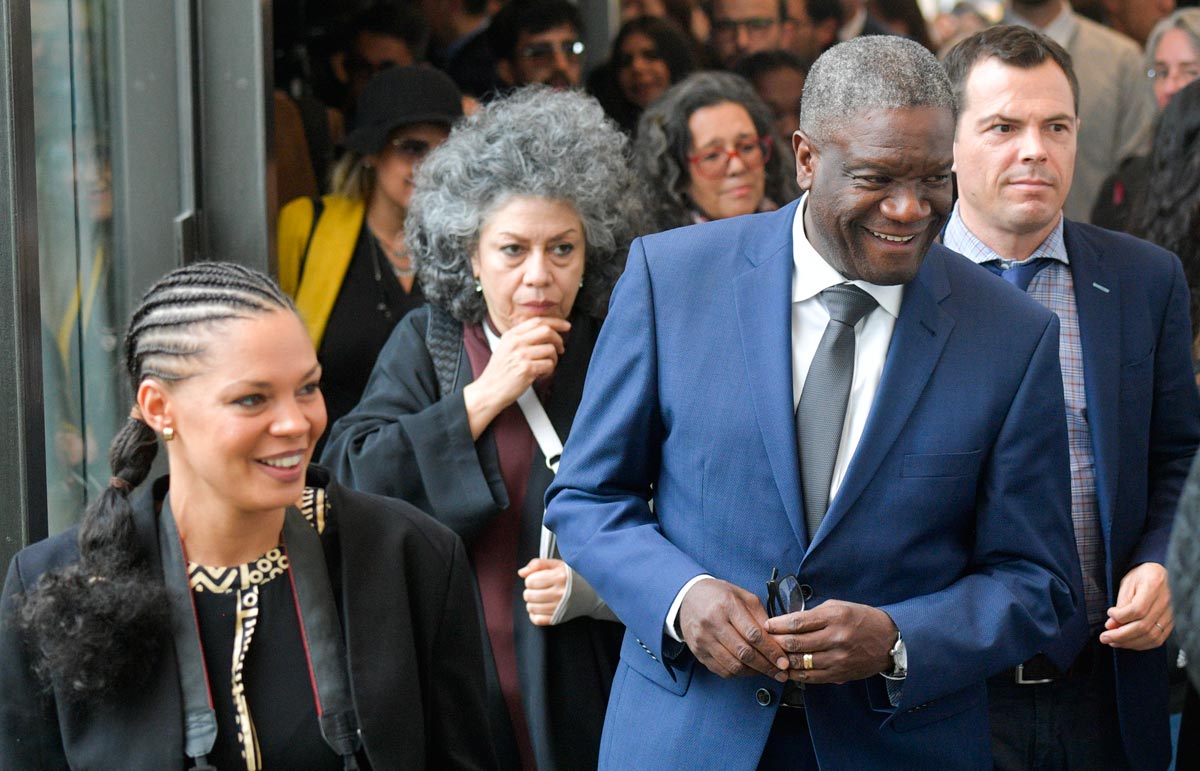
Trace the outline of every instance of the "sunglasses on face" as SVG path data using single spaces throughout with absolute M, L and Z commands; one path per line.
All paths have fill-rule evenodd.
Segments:
M 566 58 L 578 58 L 584 54 L 585 46 L 583 42 L 576 40 L 574 41 L 566 41 L 557 44 L 548 42 L 533 43 L 520 49 L 518 53 L 521 58 L 538 62 L 552 61 L 556 52 L 561 52 Z
M 432 145 L 428 141 L 407 137 L 397 137 L 388 141 L 387 146 L 394 153 L 402 158 L 412 161 L 418 161 L 424 158 L 432 149 Z

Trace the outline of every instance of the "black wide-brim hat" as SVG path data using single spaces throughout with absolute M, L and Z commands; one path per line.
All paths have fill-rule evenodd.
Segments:
M 451 78 L 439 70 L 427 67 L 411 66 L 384 70 L 373 77 L 367 84 L 358 98 L 353 127 L 344 140 L 345 147 L 365 155 L 378 153 L 383 149 L 390 133 L 400 126 L 427 123 L 451 125 L 463 115 L 461 93 Z

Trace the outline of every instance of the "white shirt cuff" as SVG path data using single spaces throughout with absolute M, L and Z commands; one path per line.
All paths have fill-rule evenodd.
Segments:
M 715 578 L 711 575 L 703 574 L 691 579 L 680 589 L 668 611 L 664 626 L 664 631 L 667 636 L 678 642 L 685 642 L 677 629 L 677 617 L 683 600 L 688 591 L 697 583 L 703 580 Z

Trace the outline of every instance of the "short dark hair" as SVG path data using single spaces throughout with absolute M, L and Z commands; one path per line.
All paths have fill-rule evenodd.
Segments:
M 386 3 L 377 3 L 356 14 L 348 23 L 345 43 L 346 53 L 353 53 L 360 34 L 366 33 L 389 37 L 403 41 L 408 48 L 415 63 L 425 59 L 430 37 L 430 30 L 426 21 L 419 11 L 407 5 L 394 5 Z
M 736 73 L 752 83 L 756 83 L 758 77 L 775 70 L 785 68 L 794 70 L 806 76 L 813 62 L 805 60 L 791 51 L 781 50 L 769 50 L 758 52 L 750 55 L 738 62 L 734 69 Z
M 943 63 L 951 82 L 960 115 L 965 108 L 965 88 L 970 73 L 976 64 L 989 58 L 994 58 L 1006 65 L 1023 69 L 1032 69 L 1048 61 L 1056 63 L 1066 76 L 1071 88 L 1076 116 L 1079 110 L 1079 86 L 1070 55 L 1062 46 L 1046 36 L 1034 30 L 1016 25 L 1003 25 L 982 30 L 956 44 L 947 55 Z
M 702 6 L 702 10 L 710 19 L 715 20 L 713 9 L 717 0 L 706 0 Z M 786 4 L 787 0 L 778 0 L 778 20 L 782 22 L 787 19 Z M 731 0 L 733 3 L 737 0 Z M 834 0 L 836 3 L 838 0 Z
M 844 8 L 839 0 L 804 0 L 808 17 L 814 24 L 818 24 L 830 18 L 835 19 L 839 28 L 844 24 Z
M 514 60 L 516 53 L 517 42 L 521 33 L 537 34 L 566 24 L 582 35 L 583 27 L 578 7 L 564 0 L 510 0 L 493 18 L 487 29 L 488 41 L 493 54 L 497 60 Z

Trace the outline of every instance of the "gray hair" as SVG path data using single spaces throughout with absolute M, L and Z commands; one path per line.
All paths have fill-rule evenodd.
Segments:
M 956 114 L 955 101 L 949 78 L 937 60 L 927 49 L 911 40 L 895 36 L 863 36 L 834 46 L 819 57 L 807 75 L 801 103 L 800 129 L 819 142 L 831 136 L 859 111 L 870 109 L 893 109 L 919 107 L 944 108 Z
M 514 197 L 535 197 L 568 203 L 582 221 L 586 243 L 585 281 L 575 305 L 593 318 L 605 316 L 610 293 L 623 268 L 631 238 L 643 232 L 644 194 L 629 161 L 628 140 L 593 98 L 575 92 L 559 92 L 539 85 L 519 89 L 507 98 L 497 100 L 455 126 L 448 139 L 427 157 L 416 173 L 414 191 L 406 221 L 406 242 L 425 296 L 462 322 L 473 323 L 483 319 L 485 308 L 482 296 L 475 291 L 471 259 L 478 247 L 480 232 L 488 217 Z
M 1153 28 L 1147 39 L 1145 50 L 1146 69 L 1153 69 L 1156 51 L 1163 35 L 1170 29 L 1178 29 L 1185 33 L 1195 53 L 1200 57 L 1200 8 L 1190 7 L 1177 10 L 1157 23 Z
M 692 224 L 693 216 L 686 189 L 690 181 L 688 156 L 693 150 L 688 121 L 695 112 L 703 108 L 724 103 L 735 103 L 746 109 L 760 137 L 773 138 L 773 115 L 748 81 L 733 73 L 706 71 L 692 74 L 669 89 L 645 110 L 640 118 L 633 150 L 635 163 L 640 174 L 656 193 L 651 205 L 656 227 L 661 230 Z M 791 149 L 775 147 L 766 168 L 765 196 L 777 204 L 788 202 L 799 194 L 791 174 Z

